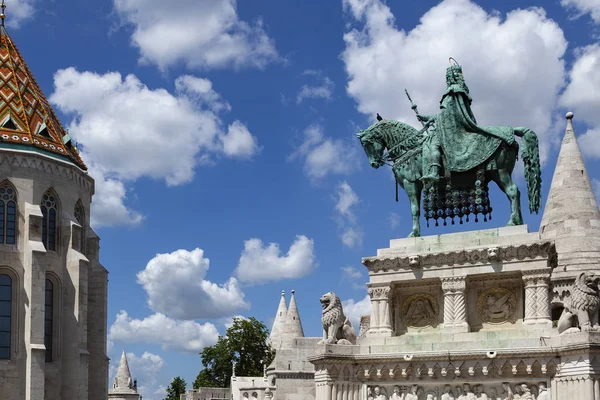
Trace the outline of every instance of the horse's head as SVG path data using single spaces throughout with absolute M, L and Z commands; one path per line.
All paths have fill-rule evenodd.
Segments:
M 378 131 L 377 127 L 380 123 L 376 123 L 366 129 L 359 131 L 357 135 L 366 153 L 370 163 L 373 168 L 378 168 L 385 164 L 384 157 L 385 144 L 382 139 Z

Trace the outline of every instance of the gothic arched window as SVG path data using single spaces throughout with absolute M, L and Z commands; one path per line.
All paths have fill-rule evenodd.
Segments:
M 0 185 L 0 244 L 16 244 L 17 226 L 17 194 L 15 189 L 7 180 Z
M 10 276 L 3 273 L 0 277 L 0 359 L 10 359 L 11 347 L 11 340 L 12 294 L 12 280 Z
M 80 224 L 81 228 L 81 235 L 80 239 L 79 248 L 80 253 L 84 253 L 85 247 L 85 211 L 81 200 L 78 200 L 75 206 L 74 214 L 76 221 Z
M 53 299 L 54 295 L 54 286 L 51 280 L 47 279 L 45 281 L 45 306 L 44 329 L 44 344 L 46 349 L 45 354 L 45 361 L 50 363 L 53 359 L 52 357 L 53 351 L 53 317 L 54 309 L 53 305 L 54 303 Z
M 43 195 L 41 205 L 41 210 L 43 215 L 42 226 L 42 241 L 47 250 L 56 251 L 57 245 L 57 233 L 58 211 L 58 201 L 56 193 L 52 189 L 48 189 Z

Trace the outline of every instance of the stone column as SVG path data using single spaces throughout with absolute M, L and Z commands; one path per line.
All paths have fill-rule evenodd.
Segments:
M 536 321 L 538 325 L 544 324 L 552 327 L 552 321 L 550 311 L 549 279 L 549 276 L 542 276 L 537 279 L 536 298 L 537 296 L 537 321 Z
M 381 287 L 371 287 L 367 290 L 371 300 L 371 322 L 369 330 L 367 334 L 369 336 L 380 336 L 384 337 L 391 336 L 393 331 L 391 325 L 390 308 L 390 299 L 391 289 L 388 285 Z
M 549 277 L 545 274 L 540 274 L 539 271 L 532 271 L 530 272 L 523 272 L 524 296 L 525 309 L 523 322 L 524 326 L 552 325 L 549 304 Z
M 524 284 L 524 302 L 525 304 L 523 325 L 533 325 L 536 323 L 537 309 L 537 290 L 536 283 L 537 277 L 532 275 L 524 275 L 522 279 Z
M 336 400 L 332 398 L 332 386 L 333 380 L 326 367 L 321 366 L 316 370 L 315 375 L 316 395 L 315 400 Z
M 466 283 L 466 277 L 450 277 L 446 278 L 441 278 L 442 288 L 444 295 L 444 330 L 448 330 L 454 332 L 469 332 L 470 328 L 467 321 L 466 298 L 465 299 Z

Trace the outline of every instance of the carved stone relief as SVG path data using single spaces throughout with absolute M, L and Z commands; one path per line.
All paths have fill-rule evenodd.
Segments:
M 550 400 L 549 385 L 545 381 L 540 383 L 524 382 L 513 382 L 468 383 L 456 384 L 426 385 L 413 384 L 379 385 L 367 386 L 366 392 L 367 396 L 365 400 L 510 400 L 514 399 L 525 400 Z
M 432 326 L 436 324 L 439 311 L 439 307 L 436 299 L 430 293 L 417 293 L 408 297 L 404 302 L 402 308 L 402 315 L 405 325 L 411 327 L 419 327 Z
M 511 290 L 501 287 L 496 287 L 485 290 L 478 296 L 477 306 L 478 314 L 482 322 L 487 323 L 503 323 L 511 320 L 517 308 L 517 299 Z

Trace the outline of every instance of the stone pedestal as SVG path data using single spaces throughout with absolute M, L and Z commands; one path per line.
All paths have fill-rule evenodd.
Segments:
M 519 226 L 436 236 L 391 240 L 389 248 L 377 250 L 377 256 L 362 259 L 369 272 L 368 291 L 371 301 L 370 329 L 358 339 L 358 346 L 328 346 L 320 353 L 308 358 L 315 366 L 316 400 L 355 399 L 357 385 L 361 386 L 359 399 L 377 398 L 377 392 L 386 398 L 446 399 L 466 397 L 476 399 L 535 398 L 539 399 L 586 399 L 599 400 L 600 382 L 600 332 L 582 332 L 571 335 L 559 335 L 552 322 L 551 303 L 566 302 L 574 287 L 570 281 L 559 288 L 560 300 L 556 300 L 553 276 L 556 260 L 554 242 L 540 239 L 539 233 L 529 233 L 526 226 Z

